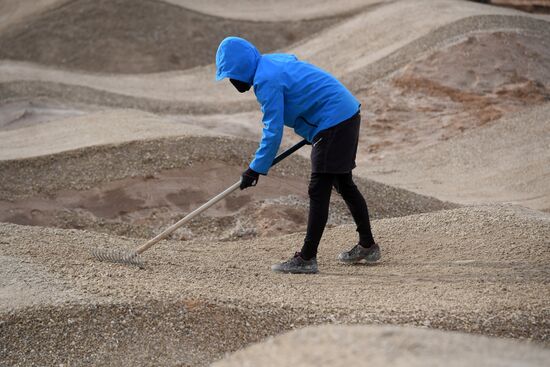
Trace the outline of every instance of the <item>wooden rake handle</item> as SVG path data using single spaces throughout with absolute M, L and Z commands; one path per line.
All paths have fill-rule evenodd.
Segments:
M 140 254 L 147 250 L 158 242 L 167 237 L 176 230 L 224 198 L 240 187 L 241 180 L 239 180 L 204 204 L 197 208 L 180 220 L 166 229 L 162 232 L 139 247 L 135 250 L 137 254 Z M 304 139 L 279 155 L 272 161 L 271 167 L 272 167 L 308 143 L 305 139 Z

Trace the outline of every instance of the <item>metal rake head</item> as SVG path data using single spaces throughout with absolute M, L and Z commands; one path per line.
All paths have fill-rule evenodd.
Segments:
M 138 266 L 140 268 L 144 268 L 143 262 L 140 256 L 136 251 L 132 250 L 124 250 L 102 249 L 92 249 L 92 255 L 99 260 L 108 262 L 119 263 Z

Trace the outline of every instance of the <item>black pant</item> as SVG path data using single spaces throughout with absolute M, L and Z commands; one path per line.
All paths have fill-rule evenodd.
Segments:
M 361 118 L 359 111 L 350 118 L 330 128 L 321 131 L 312 139 L 311 162 L 311 172 L 318 173 L 336 173 L 341 174 L 350 172 L 357 166 L 355 162 L 358 144 Z
M 342 174 L 326 173 L 312 173 L 309 185 L 308 192 L 310 200 L 309 214 L 306 237 L 301 252 L 302 258 L 308 260 L 316 256 L 319 243 L 323 233 L 328 217 L 330 198 L 333 185 L 344 200 L 352 215 L 357 226 L 357 231 L 359 234 L 359 243 L 367 248 L 375 242 L 372 235 L 367 205 L 364 198 L 353 181 L 351 172 Z

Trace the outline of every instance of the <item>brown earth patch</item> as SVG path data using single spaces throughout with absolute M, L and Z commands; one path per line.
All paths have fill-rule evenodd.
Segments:
M 367 142 L 362 146 L 368 146 L 367 160 L 381 160 L 387 155 L 400 154 L 458 136 L 468 130 L 493 122 L 506 115 L 550 101 L 550 42 L 542 37 L 529 33 L 492 32 L 472 35 L 460 42 L 407 65 L 392 76 L 360 90 L 359 95 L 365 101 L 367 122 L 361 140 Z
M 241 168 L 213 161 L 198 162 L 187 168 L 162 171 L 150 176 L 130 177 L 105 183 L 87 190 L 63 190 L 47 195 L 32 196 L 20 200 L 0 201 L 0 221 L 24 225 L 33 225 L 65 228 L 88 229 L 103 232 L 136 237 L 147 237 L 176 221 L 214 196 L 239 178 Z M 289 177 L 282 178 L 272 174 L 271 177 L 262 179 L 261 190 L 238 191 L 175 234 L 174 238 L 187 240 L 193 238 L 221 238 L 246 237 L 252 235 L 268 235 L 288 233 L 303 229 L 307 196 L 306 182 L 303 178 Z M 289 195 L 295 195 L 295 202 L 284 199 Z
M 205 137 L 176 137 L 91 147 L 40 157 L 0 162 L 0 170 L 5 174 L 0 177 L 0 220 L 20 224 L 85 229 L 135 237 L 150 237 L 237 181 L 258 143 L 236 139 Z M 261 177 L 257 188 L 237 192 L 174 234 L 174 238 L 185 240 L 195 238 L 228 240 L 235 238 L 275 235 L 303 231 L 308 210 L 307 187 L 310 161 L 295 154 L 273 169 L 267 177 Z M 456 205 L 356 177 L 356 184 L 365 195 L 373 218 L 393 217 L 452 208 Z M 329 226 L 353 222 L 341 197 L 335 193 L 333 197 L 334 204 L 329 217 Z

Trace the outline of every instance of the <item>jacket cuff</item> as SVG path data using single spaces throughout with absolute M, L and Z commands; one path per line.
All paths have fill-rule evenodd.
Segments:
M 257 166 L 254 161 L 249 165 L 249 168 L 258 173 L 265 176 L 266 175 L 267 175 L 269 168 L 264 170 Z

